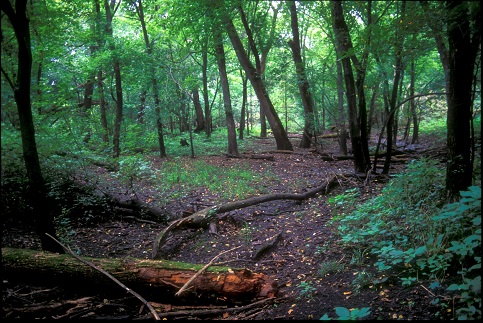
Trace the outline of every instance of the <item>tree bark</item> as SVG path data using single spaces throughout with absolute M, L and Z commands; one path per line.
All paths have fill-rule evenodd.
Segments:
M 399 83 L 404 69 L 402 53 L 404 41 L 404 31 L 400 30 L 396 30 L 395 49 L 395 67 L 393 85 L 390 100 L 389 98 L 390 111 L 386 111 L 390 113 L 388 121 L 386 131 L 387 135 L 386 148 L 387 153 L 382 172 L 382 174 L 389 174 L 389 170 L 391 161 L 391 153 L 393 145 L 393 140 L 397 140 L 393 132 L 393 127 L 397 127 L 395 122 L 396 118 L 395 117 L 397 110 L 396 110 L 400 105 L 397 103 Z M 405 18 L 405 12 L 406 2 L 403 0 L 401 8 L 401 14 L 399 18 L 402 22 Z
M 193 104 L 194 106 L 196 117 L 196 127 L 194 130 L 195 134 L 196 133 L 203 131 L 205 128 L 205 120 L 202 107 L 200 101 L 198 88 L 194 88 L 192 91 Z
M 234 25 L 233 22 L 228 14 L 223 14 L 222 16 L 223 22 L 234 49 L 239 61 L 252 85 L 269 123 L 276 141 L 277 149 L 282 150 L 293 150 L 293 146 L 289 140 L 287 134 L 271 101 L 262 79 L 262 75 L 260 74 L 260 70 L 255 68 L 250 61 Z
M 225 115 L 228 137 L 228 145 L 227 154 L 231 156 L 239 156 L 238 147 L 236 137 L 236 128 L 234 122 L 233 112 L 231 102 L 231 96 L 229 86 L 228 77 L 226 69 L 225 54 L 222 35 L 219 30 L 214 29 L 215 52 L 219 71 L 223 97 Z
M 349 123 L 349 127 L 351 142 L 354 158 L 354 164 L 355 172 L 360 172 L 365 173 L 370 167 L 370 162 L 368 165 L 368 153 L 366 157 L 364 145 L 368 146 L 367 139 L 364 143 L 361 133 L 361 125 L 357 111 L 357 91 L 351 64 L 352 57 L 347 55 L 347 53 L 353 50 L 352 44 L 349 33 L 348 27 L 344 19 L 341 2 L 339 1 L 332 1 L 332 12 L 334 19 L 333 29 L 336 37 L 338 57 L 342 57 L 342 65 L 344 73 L 345 84 L 348 107 Z
M 297 76 L 298 80 L 298 85 L 301 99 L 304 110 L 304 129 L 302 139 L 299 146 L 301 148 L 310 148 L 314 129 L 314 112 L 312 96 L 309 89 L 310 85 L 306 76 L 304 64 L 302 59 L 297 12 L 295 1 L 291 1 L 289 7 L 291 15 L 291 24 L 293 39 L 288 42 L 289 47 L 291 48 Z
M 155 67 L 151 64 L 149 68 L 151 77 L 151 82 L 153 86 L 153 93 L 155 109 L 157 130 L 158 144 L 159 148 L 160 158 L 166 157 L 166 150 L 164 142 L 163 126 L 161 118 L 161 112 L 159 94 L 158 84 L 155 72 Z M 152 56 L 153 44 L 149 40 L 149 35 L 148 35 L 144 17 L 144 12 L 141 0 L 135 3 L 137 13 L 140 21 L 147 53 L 150 57 Z M 145 90 L 144 93 L 145 96 Z
M 14 97 L 17 107 L 20 125 L 23 155 L 29 186 L 29 198 L 32 208 L 32 214 L 36 229 L 36 232 L 40 239 L 43 250 L 55 252 L 62 252 L 62 249 L 47 236 L 46 233 L 56 237 L 53 214 L 49 208 L 48 200 L 38 154 L 35 136 L 35 131 L 32 112 L 30 92 L 31 88 L 31 80 L 32 58 L 29 24 L 27 16 L 27 0 L 17 0 L 15 3 L 15 11 L 9 1 L 2 1 L 0 5 L 1 11 L 4 12 L 13 27 L 18 46 L 18 63 L 15 84 L 11 84 L 14 93 Z
M 242 70 L 240 70 L 240 76 L 242 80 L 242 102 L 240 116 L 239 136 L 239 140 L 243 140 L 244 139 L 244 135 L 245 125 L 248 124 L 248 115 L 246 106 L 247 104 L 247 83 L 248 79 L 244 75 Z
M 337 133 L 338 139 L 339 153 L 342 155 L 347 155 L 347 135 L 345 118 L 344 103 L 344 89 L 343 82 L 342 65 L 340 61 L 336 61 L 337 75 L 337 87 L 338 109 L 337 126 L 338 130 Z
M 211 136 L 212 128 L 212 122 L 211 109 L 209 101 L 208 90 L 208 78 L 207 74 L 208 62 L 208 36 L 205 36 L 203 40 L 202 51 L 202 72 L 203 94 L 204 105 L 205 119 L 205 133 L 208 138 Z
M 113 67 L 115 79 L 115 88 L 116 96 L 115 100 L 116 104 L 116 110 L 114 123 L 113 142 L 113 157 L 120 157 L 120 137 L 121 127 L 123 116 L 123 95 L 122 88 L 121 71 L 121 67 L 119 59 L 114 54 L 114 60 Z M 104 6 L 106 13 L 106 34 L 111 38 L 113 37 L 112 23 L 113 17 L 119 6 L 120 2 L 116 5 L 115 1 L 108 2 L 108 0 L 104 0 Z M 114 52 L 115 48 L 114 44 L 110 38 L 109 49 Z
M 146 289 L 161 288 L 166 297 L 171 297 L 194 276 L 194 280 L 189 284 L 189 293 L 179 294 L 184 298 L 205 296 L 210 297 L 214 296 L 225 297 L 230 300 L 273 298 L 277 295 L 277 287 L 273 278 L 263 273 L 255 273 L 247 269 L 236 269 L 218 266 L 211 266 L 205 271 L 201 271 L 203 264 L 195 264 L 164 260 L 152 260 L 131 258 L 125 259 L 115 259 L 83 257 L 83 259 L 102 269 L 132 289 Z M 26 249 L 2 248 L 3 277 L 13 277 L 24 282 L 31 279 L 37 283 L 42 282 L 68 285 L 83 288 L 107 288 L 115 283 L 91 267 L 80 262 L 69 255 L 52 253 Z
M 471 161 L 471 137 L 470 133 L 471 121 L 473 73 L 474 73 L 476 56 L 481 45 L 481 11 L 479 2 L 474 4 L 463 1 L 447 1 L 447 16 L 450 64 L 449 81 L 449 98 L 447 116 L 447 136 L 448 158 L 446 173 L 446 188 L 448 201 L 453 201 L 459 198 L 459 192 L 467 189 L 472 183 L 472 177 L 473 171 Z M 475 12 L 470 12 L 470 6 L 474 6 Z M 471 13 L 473 17 L 469 18 Z

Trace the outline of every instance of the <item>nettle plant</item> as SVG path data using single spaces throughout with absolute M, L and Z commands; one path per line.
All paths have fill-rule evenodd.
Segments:
M 462 198 L 455 203 L 445 204 L 444 171 L 435 160 L 422 159 L 410 163 L 406 171 L 395 178 L 384 188 L 381 195 L 355 208 L 352 212 L 339 214 L 332 223 L 336 226 L 344 246 L 357 250 L 367 249 L 371 255 L 376 257 L 375 266 L 381 271 L 391 270 L 398 273 L 401 283 L 408 286 L 422 279 L 433 282 L 431 288 L 441 287 L 445 279 L 450 285 L 447 290 L 453 293 L 459 307 L 455 309 L 455 314 L 460 318 L 481 318 L 481 277 L 479 273 L 481 266 L 481 187 L 473 186 L 466 191 L 460 192 Z M 355 193 L 350 191 L 348 197 L 339 197 L 337 201 L 351 201 Z

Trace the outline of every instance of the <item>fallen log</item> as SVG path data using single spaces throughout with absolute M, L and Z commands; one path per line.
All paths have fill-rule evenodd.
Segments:
M 87 261 L 109 273 L 124 284 L 134 289 L 153 291 L 153 288 L 159 288 L 163 291 L 155 293 L 166 299 L 175 300 L 174 294 L 191 279 L 194 275 L 199 274 L 190 283 L 189 287 L 183 295 L 185 299 L 196 295 L 196 299 L 202 296 L 235 301 L 259 299 L 275 297 L 277 293 L 277 287 L 273 278 L 263 273 L 255 273 L 247 269 L 235 269 L 224 266 L 212 266 L 202 273 L 197 273 L 202 269 L 204 265 L 164 260 L 152 260 L 132 258 L 117 259 L 83 257 Z M 101 289 L 115 285 L 112 281 L 91 267 L 65 254 L 59 254 L 27 249 L 2 248 L 3 279 L 12 279 L 23 282 L 65 284 L 71 287 L 81 289 Z
M 301 194 L 281 193 L 269 194 L 250 198 L 243 200 L 233 202 L 229 202 L 225 204 L 208 207 L 198 211 L 187 217 L 173 221 L 161 232 L 157 236 L 153 245 L 153 259 L 159 259 L 161 256 L 160 249 L 166 240 L 168 233 L 177 230 L 188 228 L 208 228 L 210 222 L 214 219 L 216 215 L 231 211 L 266 202 L 276 200 L 281 200 L 285 199 L 302 201 L 319 193 L 327 194 L 328 190 L 338 184 L 337 176 L 333 176 L 318 187 Z

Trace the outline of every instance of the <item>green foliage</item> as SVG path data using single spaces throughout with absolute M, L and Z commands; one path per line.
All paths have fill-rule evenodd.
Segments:
M 315 293 L 317 289 L 313 285 L 313 283 L 304 281 L 302 281 L 297 287 L 299 290 L 300 288 L 299 296 L 298 294 L 297 299 L 301 299 L 302 298 L 310 300 L 313 299 L 314 293 Z
M 182 190 L 193 188 L 203 187 L 224 199 L 243 198 L 256 193 L 260 193 L 263 189 L 263 177 L 249 170 L 249 167 L 227 167 L 212 165 L 203 160 L 188 160 L 186 161 L 178 160 L 174 162 L 168 161 L 163 163 L 160 172 L 160 184 L 166 189 L 179 188 Z
M 254 229 L 250 223 L 246 221 L 245 221 L 242 228 L 239 231 L 239 233 L 246 244 L 248 246 L 250 246 L 253 239 L 253 235 Z
M 332 260 L 322 262 L 319 266 L 319 268 L 318 272 L 319 276 L 323 277 L 330 274 L 336 273 L 341 271 L 345 268 L 344 264 L 338 261 Z
M 371 285 L 373 284 L 374 276 L 374 275 L 368 272 L 363 270 L 363 271 L 357 273 L 356 277 L 354 279 L 351 283 L 351 285 L 355 293 L 355 294 L 359 293 L 361 289 L 367 288 Z
M 360 195 L 358 188 L 347 189 L 343 194 L 341 194 L 334 196 L 328 198 L 327 202 L 332 208 L 332 213 L 337 219 L 337 215 L 346 214 L 352 212 L 354 203 Z
M 338 316 L 337 320 L 355 320 L 363 318 L 369 315 L 370 315 L 371 311 L 370 312 L 370 307 L 365 307 L 360 309 L 358 308 L 348 309 L 344 307 L 337 307 L 336 306 L 335 311 Z M 324 314 L 320 319 L 321 320 L 330 320 L 334 319 L 328 316 L 328 314 Z
M 481 318 L 481 297 L 474 292 L 481 279 L 479 272 L 481 265 L 481 188 L 477 186 L 469 187 L 468 191 L 460 192 L 462 198 L 454 203 L 444 205 L 444 172 L 435 161 L 423 160 L 413 161 L 404 173 L 399 175 L 384 188 L 381 195 L 368 201 L 348 214 L 343 213 L 333 220 L 345 246 L 360 250 L 366 248 L 377 258 L 375 264 L 380 271 L 395 270 L 400 273 L 402 285 L 409 286 L 422 278 L 437 282 L 447 279 L 460 282 L 451 285 L 449 290 L 459 292 L 461 307 L 456 310 L 458 317 Z M 456 277 L 450 274 L 459 274 Z

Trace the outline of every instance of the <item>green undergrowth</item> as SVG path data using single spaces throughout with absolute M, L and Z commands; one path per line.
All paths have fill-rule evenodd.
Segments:
M 333 207 L 333 217 L 330 223 L 335 227 L 340 237 L 342 245 L 356 254 L 368 254 L 377 270 L 384 273 L 395 273 L 404 287 L 427 282 L 437 296 L 444 290 L 445 297 L 434 297 L 433 304 L 440 304 L 442 308 L 454 305 L 455 319 L 481 319 L 481 186 L 472 186 L 466 191 L 462 191 L 460 200 L 449 204 L 445 203 L 445 170 L 437 161 L 426 159 L 417 161 L 412 161 L 405 172 L 397 175 L 382 191 L 380 195 L 355 207 L 359 194 L 358 189 L 349 190 L 341 195 L 330 197 L 328 201 Z
M 163 163 L 159 176 L 160 180 L 159 184 L 166 190 L 170 190 L 174 194 L 185 194 L 186 192 L 194 189 L 203 188 L 207 190 L 212 194 L 219 197 L 224 200 L 243 199 L 249 196 L 259 193 L 264 193 L 266 190 L 264 183 L 268 177 L 274 176 L 269 169 L 266 174 L 258 174 L 250 169 L 248 164 L 241 164 L 237 166 L 232 166 L 214 165 L 204 160 L 177 160 Z

